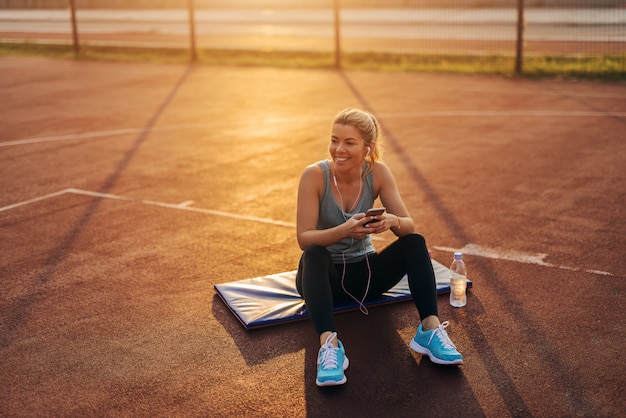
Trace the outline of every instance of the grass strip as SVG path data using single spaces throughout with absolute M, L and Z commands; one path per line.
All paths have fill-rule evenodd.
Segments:
M 341 67 L 346 70 L 391 71 L 418 72 L 439 72 L 473 74 L 495 74 L 507 77 L 515 77 L 515 57 L 508 55 L 499 54 L 483 55 L 440 54 L 403 54 L 368 52 L 359 53 L 342 53 L 341 60 Z M 73 45 L 24 42 L 22 43 L 0 43 L 0 57 L 21 56 L 35 56 L 44 58 L 134 62 L 189 63 L 191 58 L 190 50 L 179 48 L 81 45 L 78 55 L 74 55 Z M 522 76 L 532 78 L 558 78 L 609 81 L 626 81 L 626 54 L 614 54 L 612 55 L 558 56 L 548 55 L 529 55 L 524 58 Z M 245 66 L 266 66 L 296 68 L 335 68 L 335 54 L 330 52 L 261 50 L 198 49 L 196 62 L 200 64 Z

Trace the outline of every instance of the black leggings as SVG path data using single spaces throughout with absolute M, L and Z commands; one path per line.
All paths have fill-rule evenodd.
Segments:
M 421 319 L 431 315 L 438 315 L 436 285 L 434 273 L 426 245 L 424 237 L 418 234 L 412 234 L 401 237 L 378 253 L 369 254 L 367 259 L 353 263 L 347 263 L 343 285 L 350 294 L 360 301 L 365 294 L 368 278 L 368 260 L 371 270 L 371 277 L 368 298 L 379 296 L 393 287 L 407 274 L 410 292 Z M 353 299 L 342 289 L 342 275 L 344 264 L 334 264 L 328 251 L 324 246 L 314 245 L 305 250 L 301 258 L 296 279 L 297 290 L 304 298 L 309 315 L 318 334 L 328 331 L 335 331 L 333 316 L 333 303 Z

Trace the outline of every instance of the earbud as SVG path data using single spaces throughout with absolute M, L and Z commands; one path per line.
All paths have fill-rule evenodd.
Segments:
M 370 147 L 367 147 L 368 151 L 367 152 L 366 157 L 369 156 L 371 149 Z

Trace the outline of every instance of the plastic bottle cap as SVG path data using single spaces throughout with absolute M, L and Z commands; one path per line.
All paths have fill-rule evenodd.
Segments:
M 454 254 L 454 258 L 457 259 L 462 259 L 462 253 L 460 252 L 455 252 Z

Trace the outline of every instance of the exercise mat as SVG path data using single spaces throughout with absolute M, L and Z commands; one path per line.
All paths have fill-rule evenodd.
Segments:
M 304 301 L 298 292 L 295 284 L 296 270 L 214 285 L 217 294 L 246 329 L 254 329 L 307 319 L 308 315 Z M 375 298 L 369 298 L 363 303 L 367 307 L 371 307 L 400 302 L 412 299 L 406 275 L 399 283 L 387 292 Z M 434 268 L 438 294 L 450 292 L 450 270 L 435 260 L 431 260 Z M 333 307 L 336 313 L 359 309 L 359 303 L 348 301 Z M 472 282 L 467 280 L 468 287 L 472 287 Z

